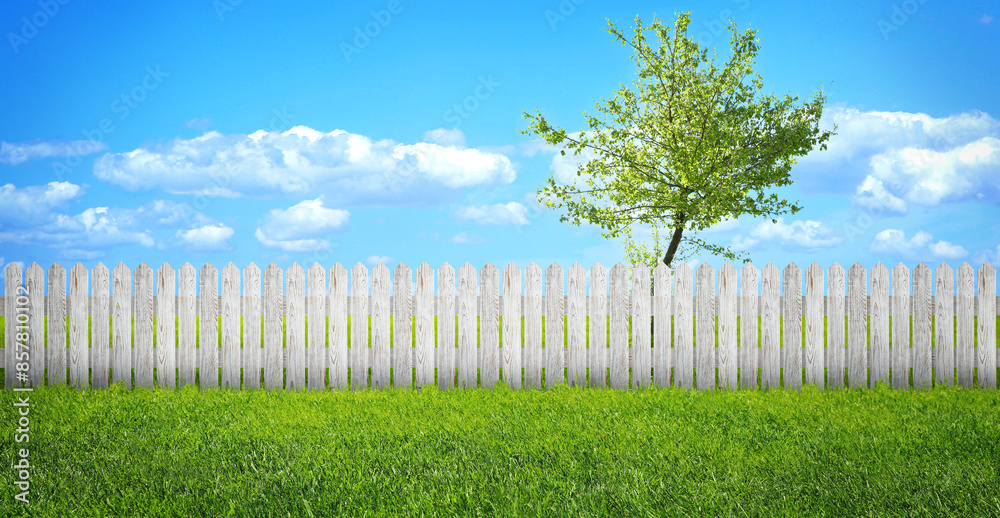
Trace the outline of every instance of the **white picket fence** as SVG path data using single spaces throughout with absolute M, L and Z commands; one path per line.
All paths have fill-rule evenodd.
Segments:
M 316 263 L 307 272 L 296 263 L 285 272 L 273 263 L 262 272 L 252 262 L 242 272 L 231 262 L 220 273 L 209 263 L 197 273 L 189 263 L 176 271 L 165 263 L 155 272 L 143 262 L 133 272 L 122 262 L 111 272 L 100 262 L 91 273 L 79 263 L 68 274 L 57 262 L 46 272 L 36 262 L 24 271 L 14 263 L 5 269 L 3 364 L 6 388 L 67 383 L 77 388 L 105 388 L 120 380 L 131 389 L 133 371 L 138 386 L 173 388 L 200 381 L 200 388 L 260 389 L 261 372 L 265 389 L 367 388 L 376 387 L 398 386 L 477 387 L 492 388 L 501 379 L 514 388 L 569 385 L 621 388 L 672 385 L 700 389 L 752 389 L 768 387 L 844 386 L 863 388 L 881 381 L 899 389 L 917 389 L 939 384 L 996 389 L 998 355 L 996 332 L 997 298 L 995 268 L 985 263 L 976 273 L 965 263 L 955 272 L 944 263 L 934 273 L 921 262 L 912 272 L 900 262 L 891 272 L 879 262 L 869 273 L 859 262 L 846 272 L 835 262 L 826 273 L 814 262 L 804 273 L 792 262 L 781 275 L 772 262 L 760 270 L 746 263 L 740 273 L 728 262 L 717 272 L 705 263 L 694 272 L 684 263 L 673 272 L 661 264 L 651 274 L 643 264 L 630 271 L 620 262 L 609 271 L 598 263 L 587 272 L 577 262 L 565 273 L 555 262 L 544 271 L 532 262 L 523 273 L 513 262 L 500 273 L 490 262 L 478 272 L 469 262 L 456 271 L 446 262 L 436 272 L 424 262 L 413 275 L 405 263 L 391 271 L 381 262 L 370 271 L 359 262 L 349 273 L 339 262 L 328 271 Z M 348 317 L 370 319 L 370 333 L 348 332 Z

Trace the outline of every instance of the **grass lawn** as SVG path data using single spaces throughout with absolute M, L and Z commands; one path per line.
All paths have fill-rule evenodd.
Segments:
M 926 391 L 877 389 L 821 391 L 807 384 L 802 391 L 701 391 L 676 388 L 622 391 L 558 387 L 548 390 L 439 390 L 432 386 L 420 390 L 294 392 L 272 391 L 125 390 L 120 384 L 111 389 L 78 391 L 64 387 L 39 387 L 30 393 L 0 392 L 0 440 L 4 464 L 14 466 L 20 448 L 30 448 L 30 505 L 16 501 L 15 470 L 10 469 L 0 492 L 0 516 L 627 516 L 1000 516 L 1000 391 L 941 387 Z M 30 443 L 18 442 L 18 397 L 30 394 Z

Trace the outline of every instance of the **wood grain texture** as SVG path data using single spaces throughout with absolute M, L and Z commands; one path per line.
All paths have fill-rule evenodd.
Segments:
M 434 270 L 428 263 L 424 262 L 418 268 L 416 274 L 415 363 L 415 382 L 418 389 L 435 383 L 435 364 L 434 360 L 435 344 L 435 330 L 434 326 L 435 310 L 434 285 Z
M 914 390 L 929 390 L 932 385 L 932 320 L 933 311 L 932 294 L 932 273 L 930 269 L 925 263 L 921 262 L 913 270 L 913 297 L 912 304 L 913 318 L 912 329 L 913 333 L 912 356 L 913 380 Z
M 371 275 L 372 302 L 371 323 L 371 335 L 372 363 L 371 384 L 373 389 L 384 390 L 389 388 L 391 363 L 390 336 L 390 273 L 388 269 L 383 263 L 379 262 L 372 268 Z
M 502 283 L 503 297 L 501 313 L 503 327 L 502 331 L 501 366 L 503 370 L 503 379 L 505 384 L 514 389 L 522 389 L 522 359 L 521 318 L 522 282 L 520 269 L 514 262 L 510 262 L 503 270 Z
M 955 380 L 955 341 L 954 337 L 955 291 L 954 270 L 946 263 L 942 262 L 940 266 L 935 270 L 935 346 L 936 351 L 934 368 L 936 385 L 951 386 Z
M 350 366 L 351 388 L 355 390 L 368 388 L 369 354 L 369 347 L 368 332 L 369 326 L 368 289 L 368 269 L 359 261 L 352 269 L 351 276 L 351 295 L 350 300 L 351 308 L 350 323 L 351 327 L 350 338 Z
M 911 314 L 910 303 L 910 271 L 901 261 L 893 269 L 892 292 L 892 314 L 891 318 L 892 336 L 892 377 L 893 389 L 909 389 L 910 351 L 909 319 Z
M 802 386 L 803 370 L 802 355 L 803 351 L 802 344 L 802 271 L 795 263 L 790 263 L 783 272 L 783 292 L 785 296 L 782 309 L 783 345 L 784 353 L 783 376 L 785 388 L 797 389 L 801 392 Z
M 559 384 L 565 384 L 564 359 L 564 341 L 565 333 L 563 316 L 565 315 L 564 304 L 564 268 L 553 262 L 545 271 L 545 318 L 544 323 L 545 387 L 551 388 Z
M 45 280 L 44 271 L 38 263 L 33 263 L 25 270 L 24 281 L 28 298 L 27 315 L 28 340 L 22 350 L 29 353 L 27 361 L 29 366 L 27 387 L 40 387 L 44 385 L 45 363 L 45 305 L 44 301 L 45 289 Z
M 674 386 L 689 389 L 693 388 L 694 352 L 694 315 L 693 298 L 694 294 L 693 271 L 687 263 L 681 263 L 674 271 L 674 303 L 675 307 L 674 334 L 674 349 L 676 361 L 674 365 Z
M 110 273 L 107 267 L 99 262 L 92 271 L 92 291 L 94 295 L 91 311 L 91 334 L 90 365 L 92 376 L 91 384 L 93 388 L 104 389 L 109 388 L 110 365 L 111 353 L 110 344 L 111 340 L 110 327 L 111 306 L 110 301 Z M 87 374 L 85 369 L 78 373 L 82 378 L 82 386 L 86 385 Z
M 606 388 L 608 383 L 608 312 L 607 269 L 597 261 L 590 269 L 590 291 L 588 312 L 589 318 L 589 353 L 588 364 L 590 388 Z
M 541 268 L 533 262 L 528 265 L 525 272 L 524 333 L 524 355 L 525 387 L 538 389 L 542 388 L 542 370 L 544 363 L 542 344 L 543 319 L 542 296 L 543 277 Z
M 631 359 L 632 386 L 639 388 L 648 388 L 651 382 L 652 358 L 651 340 L 650 331 L 652 308 L 651 283 L 651 274 L 647 265 L 640 263 L 635 265 L 632 270 L 632 283 L 631 304 L 632 328 Z
M 977 329 L 978 346 L 976 352 L 977 381 L 979 389 L 996 389 L 996 307 L 995 303 L 996 285 L 996 270 L 988 261 L 980 267 L 977 273 L 977 283 L 979 310 Z
M 828 296 L 827 309 L 827 331 L 828 335 L 827 352 L 827 385 L 835 389 L 844 387 L 845 379 L 845 366 L 846 351 L 845 347 L 846 325 L 845 270 L 835 261 L 828 270 L 827 275 Z
M 113 384 L 122 381 L 125 387 L 131 389 L 132 368 L 131 323 L 132 308 L 131 303 L 131 292 L 132 288 L 131 271 L 124 263 L 120 263 L 113 271 L 112 276 L 112 349 L 113 355 L 112 368 Z
M 413 383 L 413 363 L 412 294 L 412 272 L 409 266 L 401 262 L 393 271 L 393 329 L 392 362 L 393 380 L 394 386 L 404 388 L 411 388 Z
M 134 343 L 133 358 L 136 384 L 141 387 L 148 388 L 154 388 L 154 353 L 153 349 L 154 321 L 154 298 L 153 294 L 154 284 L 153 272 L 150 266 L 143 261 L 136 269 L 134 273 L 134 319 L 133 323 Z
M 347 328 L 348 318 L 348 309 L 349 279 L 347 270 L 339 261 L 329 271 L 330 286 L 329 297 L 330 314 L 329 319 L 329 383 L 330 389 L 348 389 L 348 355 L 349 349 Z
M 460 269 L 458 273 L 458 346 L 459 350 L 458 363 L 458 388 L 471 389 L 477 388 L 477 331 L 476 327 L 477 315 L 476 280 L 476 269 L 467 261 Z
M 178 300 L 177 304 L 178 320 L 178 347 L 177 354 L 180 386 L 196 385 L 197 353 L 197 326 L 197 300 L 196 296 L 197 286 L 197 278 L 195 269 L 190 263 L 186 263 L 179 268 L 178 283 Z
M 5 388 L 9 390 L 15 387 L 23 387 L 27 384 L 19 381 L 16 377 L 18 360 L 14 352 L 22 352 L 20 344 L 25 342 L 17 339 L 18 329 L 17 317 L 11 318 L 18 314 L 17 297 L 24 295 L 21 289 L 23 281 L 23 271 L 17 263 L 9 263 L 5 268 L 5 295 L 4 299 L 5 311 L 5 324 L 4 328 L 5 338 Z
M 879 382 L 887 385 L 890 381 L 889 376 L 891 363 L 890 332 L 890 276 L 888 268 L 880 262 L 874 266 L 871 272 L 870 326 L 871 346 L 872 354 L 871 379 L 872 389 Z
M 265 390 L 282 389 L 284 384 L 283 377 L 283 324 L 284 310 L 282 306 L 283 290 L 283 270 L 273 261 L 264 271 L 263 294 L 263 356 L 264 386 Z
M 261 295 L 261 271 L 252 261 L 243 271 L 243 285 L 244 299 L 242 311 L 243 315 L 242 369 L 243 387 L 255 390 L 261 388 L 261 381 L 263 361 L 262 336 L 262 319 L 263 311 Z
M 218 322 L 219 312 L 219 277 L 217 268 L 210 263 L 206 263 L 199 272 L 199 292 L 198 303 L 199 309 L 198 364 L 200 385 L 201 389 L 216 389 L 219 385 L 219 326 Z
M 757 389 L 760 349 L 758 343 L 758 320 L 759 270 L 750 263 L 746 263 L 741 270 L 740 277 L 740 381 L 741 389 Z
M 627 270 L 623 263 L 619 262 L 610 270 L 610 340 L 609 363 L 611 387 L 615 389 L 623 389 L 628 388 L 629 376 L 628 340 L 628 320 L 629 290 L 626 280 Z
M 853 388 L 867 388 L 867 317 L 867 272 L 861 263 L 856 263 L 848 270 L 848 308 L 848 387 Z
M 716 285 L 715 270 L 707 263 L 703 263 L 697 270 L 696 311 L 695 373 L 696 385 L 699 390 L 715 391 L 716 386 L 715 347 L 715 327 Z
M 240 355 L 241 351 L 240 332 L 241 305 L 240 298 L 240 270 L 234 263 L 230 262 L 223 269 L 221 275 L 221 347 L 220 354 L 221 376 L 221 388 L 238 391 L 241 387 L 240 378 L 241 374 Z
M 780 324 L 779 269 L 772 263 L 768 263 L 761 271 L 761 350 L 762 355 L 760 381 L 761 390 L 765 391 L 780 387 L 780 360 L 781 356 L 780 343 Z
M 456 289 L 454 268 L 446 261 L 438 270 L 438 316 L 437 323 L 438 333 L 436 361 L 438 386 L 440 390 L 448 390 L 455 386 L 456 368 L 456 316 L 455 299 Z
M 956 378 L 959 385 L 966 388 L 973 388 L 975 358 L 974 339 L 975 341 L 974 298 L 975 282 L 974 271 L 968 263 L 964 263 L 958 268 L 957 279 L 956 320 L 956 337 L 957 341 L 956 358 Z
M 88 317 L 90 313 L 88 306 L 88 272 L 82 263 L 78 263 L 71 269 L 69 278 L 70 300 L 70 323 L 69 372 L 70 385 L 77 389 L 86 389 L 89 385 L 90 352 L 88 348 Z M 105 327 L 105 345 L 107 334 L 107 318 L 103 320 Z M 95 300 L 100 288 L 95 284 L 94 288 Z M 95 389 L 98 371 L 95 368 Z M 107 384 L 106 368 L 104 383 Z M 93 325 L 98 328 L 96 320 Z M 107 284 L 104 288 L 107 294 Z
M 731 263 L 727 262 L 719 269 L 719 284 L 718 303 L 716 309 L 718 321 L 718 359 L 719 389 L 737 390 L 738 384 L 737 313 L 738 309 L 737 298 L 737 271 Z
M 45 309 L 48 320 L 48 343 L 46 349 L 46 367 L 48 371 L 48 385 L 66 386 L 67 362 L 67 328 L 66 269 L 61 265 L 55 262 L 49 269 L 47 273 L 47 300 Z
M 567 384 L 571 386 L 587 386 L 586 314 L 587 310 L 586 283 L 586 270 L 577 262 L 570 267 L 567 278 L 567 296 L 568 300 L 567 315 L 567 351 L 569 356 L 567 364 Z
M 326 358 L 327 354 L 326 335 L 327 324 L 326 319 L 327 310 L 326 271 L 318 262 L 309 267 L 308 276 L 307 323 L 306 365 L 308 372 L 307 386 L 310 391 L 320 391 L 325 390 L 326 376 Z
M 306 340 L 305 331 L 305 270 L 295 261 L 286 272 L 286 302 L 285 313 L 286 339 L 284 361 L 286 384 L 286 390 L 305 390 L 305 344 Z
M 482 388 L 493 389 L 499 379 L 500 358 L 499 343 L 500 308 L 499 289 L 499 270 L 489 261 L 482 269 L 480 273 L 480 334 L 481 338 L 480 349 L 480 373 Z
M 164 263 L 157 269 L 156 276 L 156 346 L 154 351 L 157 387 L 172 390 L 176 388 L 177 373 L 175 313 L 176 297 L 175 271 L 169 263 Z
M 671 271 L 665 264 L 659 263 L 653 271 L 653 321 L 654 325 L 653 340 L 653 385 L 658 388 L 669 388 L 672 368 L 671 307 L 672 298 L 670 293 L 671 279 Z
M 807 269 L 805 275 L 805 348 L 804 353 L 805 383 L 814 385 L 821 390 L 825 390 L 824 325 L 824 273 L 822 267 L 814 261 Z

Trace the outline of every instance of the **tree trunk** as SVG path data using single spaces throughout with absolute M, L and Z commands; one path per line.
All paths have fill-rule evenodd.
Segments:
M 665 256 L 663 259 L 663 263 L 668 267 L 670 267 L 683 233 L 684 227 L 684 213 L 679 213 L 676 221 L 675 222 L 676 226 L 669 246 Z

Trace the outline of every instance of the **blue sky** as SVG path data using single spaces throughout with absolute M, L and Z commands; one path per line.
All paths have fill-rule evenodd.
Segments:
M 554 149 L 519 133 L 528 124 L 521 113 L 541 109 L 549 120 L 573 132 L 584 128 L 582 114 L 636 75 L 629 51 L 605 31 L 607 18 L 630 33 L 636 15 L 673 21 L 676 12 L 691 11 L 689 35 L 727 55 L 729 19 L 758 31 L 760 50 L 756 64 L 767 92 L 809 99 L 822 87 L 829 98 L 821 127 L 839 126 L 826 151 L 807 154 L 792 169 L 793 186 L 779 192 L 806 207 L 778 223 L 746 217 L 722 223 L 699 237 L 747 251 L 754 264 L 874 264 L 1000 264 L 1000 19 L 1000 2 L 848 1 L 822 5 L 751 0 L 695 2 L 603 2 L 594 0 L 488 3 L 211 1 L 167 3 L 47 1 L 7 3 L 0 18 L 6 42 L 0 46 L 0 262 L 83 264 L 217 264 L 346 264 L 464 264 L 550 263 L 610 266 L 624 258 L 619 242 L 605 240 L 596 228 L 571 226 L 535 202 L 534 191 L 548 179 L 575 171 Z M 697 256 L 690 263 L 723 264 L 720 257 Z

